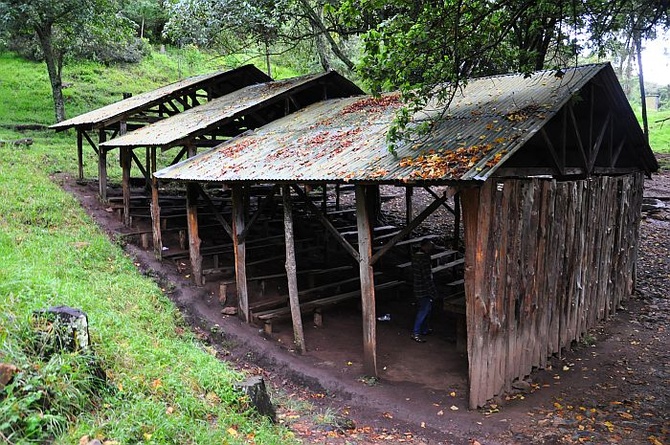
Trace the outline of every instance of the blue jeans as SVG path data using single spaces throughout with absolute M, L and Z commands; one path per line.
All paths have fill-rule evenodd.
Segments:
M 428 321 L 429 317 L 432 307 L 432 299 L 428 297 L 424 297 L 417 300 L 417 311 L 413 329 L 412 333 L 416 335 L 421 334 L 426 334 L 428 331 Z

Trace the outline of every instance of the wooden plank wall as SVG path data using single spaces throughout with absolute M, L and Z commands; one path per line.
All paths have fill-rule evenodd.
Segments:
M 542 179 L 513 179 L 489 181 L 478 189 L 462 191 L 466 240 L 466 277 L 468 349 L 471 409 L 482 405 L 491 398 L 510 388 L 513 381 L 529 375 L 533 369 L 545 367 L 548 357 L 578 340 L 600 320 L 614 314 L 621 301 L 631 294 L 633 287 L 643 182 L 641 173 L 616 177 L 596 177 L 585 180 L 564 182 Z

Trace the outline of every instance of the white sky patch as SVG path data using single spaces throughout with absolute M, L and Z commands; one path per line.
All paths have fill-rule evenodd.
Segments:
M 658 38 L 652 41 L 643 42 L 643 47 L 642 60 L 644 73 L 645 83 L 655 83 L 662 86 L 666 85 L 670 85 L 670 33 L 659 33 Z

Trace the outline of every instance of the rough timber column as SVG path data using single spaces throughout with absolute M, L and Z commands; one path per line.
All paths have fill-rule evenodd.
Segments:
M 151 180 L 151 195 L 152 199 L 151 206 L 152 228 L 154 253 L 157 258 L 162 259 L 162 235 L 160 223 L 160 210 L 158 192 L 158 179 L 153 175 L 157 169 L 156 163 L 157 155 L 157 147 L 151 147 L 150 152 L 150 166 L 149 168 Z
M 187 222 L 189 242 L 189 255 L 195 284 L 199 286 L 203 285 L 202 262 L 202 256 L 200 250 L 201 239 L 199 238 L 198 223 L 197 200 L 198 196 L 197 184 L 189 182 L 187 185 Z
M 363 329 L 364 365 L 364 372 L 370 376 L 377 376 L 376 347 L 376 329 L 375 296 L 373 270 L 371 263 L 372 250 L 370 225 L 366 195 L 368 187 L 357 184 L 355 190 L 356 202 L 358 235 L 360 262 L 359 261 L 360 275 Z
M 83 130 L 77 127 L 77 148 L 78 170 L 78 179 L 83 180 L 84 173 L 83 172 Z
M 292 207 L 289 185 L 282 185 L 282 194 L 284 213 L 285 245 L 286 253 L 286 260 L 285 267 L 287 274 L 289 298 L 294 336 L 294 343 L 297 350 L 304 354 L 306 350 L 301 314 L 296 273 L 296 263 L 294 243 Z
M 106 148 L 101 146 L 102 143 L 106 141 L 106 134 L 104 128 L 99 131 L 98 158 L 98 170 L 99 190 L 99 194 L 100 198 L 103 202 L 107 201 L 107 153 Z
M 250 320 L 246 274 L 246 252 L 244 239 L 239 239 L 244 230 L 244 217 L 245 213 L 244 204 L 244 190 L 242 185 L 234 185 L 232 188 L 232 213 L 233 219 L 232 234 L 234 251 L 236 284 L 238 301 L 238 306 L 239 312 L 248 324 Z

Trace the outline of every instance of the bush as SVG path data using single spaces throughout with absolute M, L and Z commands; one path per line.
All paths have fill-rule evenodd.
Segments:
M 79 413 L 93 409 L 100 400 L 99 394 L 106 385 L 96 358 L 90 353 L 63 352 L 46 356 L 34 334 L 31 321 L 20 321 L 5 313 L 2 321 L 4 332 L 0 332 L 3 342 L 0 359 L 19 368 L 10 383 L 0 390 L 0 439 L 12 443 L 44 443 L 64 432 L 69 424 L 75 421 Z

